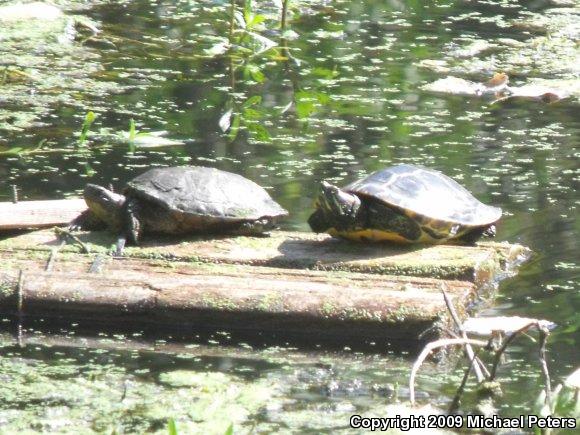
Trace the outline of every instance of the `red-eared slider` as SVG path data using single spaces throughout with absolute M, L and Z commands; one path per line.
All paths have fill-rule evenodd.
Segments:
M 287 211 L 274 201 L 264 189 L 257 184 L 239 175 L 213 168 L 190 166 L 151 169 L 128 183 L 122 195 L 114 193 L 98 185 L 88 184 L 84 191 L 84 197 L 89 207 L 88 213 L 80 219 L 81 227 L 83 219 L 98 219 L 120 234 L 117 251 L 121 253 L 126 239 L 136 244 L 143 232 L 171 234 L 206 233 L 261 234 L 275 227 L 278 219 L 287 215 Z
M 316 204 L 316 210 L 310 217 L 308 222 L 314 232 L 327 232 L 332 235 L 358 241 L 389 241 L 401 243 L 440 243 L 452 240 L 470 244 L 483 234 L 493 235 L 495 228 L 493 224 L 500 219 L 502 212 L 500 208 L 485 205 L 476 199 L 470 192 L 453 180 L 440 172 L 417 166 L 402 164 L 376 172 L 361 180 L 352 183 L 341 189 L 326 182 L 322 182 L 322 190 Z

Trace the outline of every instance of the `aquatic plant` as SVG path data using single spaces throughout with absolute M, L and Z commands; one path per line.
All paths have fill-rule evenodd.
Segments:
M 168 435 L 177 435 L 179 434 L 175 420 L 172 418 L 170 418 L 167 423 L 167 431 Z M 233 435 L 234 433 L 234 427 L 232 422 L 225 431 L 223 435 Z
M 178 435 L 178 432 L 175 420 L 172 418 L 168 419 L 167 428 L 168 435 Z
M 548 394 L 547 390 L 542 390 L 538 396 L 530 413 L 542 417 L 552 416 L 557 417 L 571 418 L 580 419 L 580 387 L 578 384 L 580 369 L 573 373 L 563 382 L 559 384 L 552 390 Z M 533 433 L 537 434 L 544 433 L 548 434 L 552 432 L 549 428 L 543 431 L 536 426 Z
M 84 119 L 78 141 L 77 142 L 77 146 L 80 147 L 84 146 L 88 137 L 91 125 L 92 125 L 96 118 L 95 112 L 88 111 Z
M 271 140 L 271 135 L 264 122 L 291 113 L 306 124 L 309 117 L 313 115 L 319 107 L 328 105 L 331 100 L 329 94 L 321 88 L 330 84 L 337 74 L 337 70 L 329 70 L 321 67 L 310 69 L 303 62 L 292 55 L 288 40 L 288 20 L 290 1 L 286 0 L 280 3 L 280 17 L 256 12 L 254 4 L 251 0 L 245 0 L 241 12 L 234 1 L 230 2 L 229 39 L 227 44 L 220 42 L 211 47 L 206 53 L 229 56 L 229 78 L 230 88 L 228 97 L 218 123 L 220 128 L 230 142 L 235 140 L 241 131 L 247 131 L 251 138 L 259 142 L 267 142 Z M 278 82 L 288 79 L 291 84 L 291 100 L 281 108 L 274 109 L 263 106 L 261 96 L 257 95 L 246 97 L 238 91 L 237 84 L 240 77 L 245 84 L 262 84 L 266 82 Z M 259 33 L 266 30 L 269 24 L 269 34 L 277 34 L 279 38 L 277 43 Z M 269 78 L 265 72 L 266 67 L 271 70 Z M 307 80 L 307 84 L 301 84 L 303 79 Z

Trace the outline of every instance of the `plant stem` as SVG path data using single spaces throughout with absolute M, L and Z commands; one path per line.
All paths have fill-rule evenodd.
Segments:
M 231 45 L 233 41 L 233 37 L 235 29 L 235 18 L 236 4 L 236 0 L 231 0 L 230 3 L 230 18 L 229 37 L 229 41 Z
M 541 368 L 544 376 L 545 381 L 546 401 L 551 413 L 553 412 L 552 397 L 551 380 L 547 365 L 546 358 L 546 344 L 549 333 L 549 329 L 538 326 L 540 338 L 539 356 Z
M 286 29 L 286 25 L 287 13 L 290 0 L 283 0 L 282 6 L 281 21 L 280 27 L 283 32 Z

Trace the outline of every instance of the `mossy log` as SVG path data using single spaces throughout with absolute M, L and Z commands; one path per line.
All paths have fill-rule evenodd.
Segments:
M 126 247 L 125 256 L 131 258 L 159 258 L 176 261 L 191 261 L 203 263 L 248 265 L 317 270 L 357 272 L 401 276 L 417 276 L 433 278 L 466 280 L 482 286 L 500 278 L 529 255 L 529 250 L 523 246 L 504 243 L 486 242 L 473 246 L 438 245 L 434 246 L 395 246 L 384 244 L 363 244 L 336 239 L 324 234 L 275 231 L 268 237 L 206 237 L 175 238 L 158 236 L 145 238 L 140 247 Z M 0 241 L 0 250 L 50 250 L 61 243 L 54 231 L 43 230 Z M 94 253 L 109 253 L 116 240 L 115 236 L 107 232 L 83 232 L 76 235 Z M 79 252 L 79 246 L 72 244 L 63 248 L 63 252 Z
M 523 247 L 504 244 L 484 244 L 472 247 L 438 246 L 423 248 L 401 248 L 361 245 L 305 233 L 274 232 L 271 237 L 231 237 L 179 240 L 168 238 L 147 238 L 141 247 L 128 247 L 124 258 L 107 256 L 116 238 L 107 232 L 78 233 L 78 237 L 93 253 L 81 255 L 77 244 L 63 245 L 53 231 L 44 230 L 0 240 L 0 312 L 28 316 L 58 316 L 68 318 L 94 319 L 120 325 L 133 321 L 153 323 L 169 327 L 202 326 L 268 330 L 313 334 L 396 339 L 412 341 L 428 330 L 434 335 L 450 322 L 440 288 L 445 287 L 460 314 L 464 313 L 481 288 L 480 284 L 489 282 L 505 273 L 506 267 L 522 257 L 526 251 Z M 50 272 L 44 271 L 51 253 L 57 246 L 59 250 Z M 96 255 L 104 259 L 97 274 L 89 272 Z
M 475 285 L 468 282 L 409 277 L 396 277 L 373 274 L 315 271 L 234 265 L 197 264 L 160 260 L 108 258 L 99 273 L 87 273 L 93 259 L 90 255 L 61 256 L 55 261 L 53 272 L 44 272 L 46 259 L 2 251 L 0 255 L 0 311 L 7 314 L 43 316 L 59 316 L 117 322 L 153 322 L 170 326 L 227 326 L 237 328 L 294 332 L 340 333 L 355 336 L 373 336 L 397 339 L 412 339 L 436 324 L 442 326 L 446 322 L 445 307 L 440 289 L 444 285 L 457 306 L 464 308 L 475 295 Z

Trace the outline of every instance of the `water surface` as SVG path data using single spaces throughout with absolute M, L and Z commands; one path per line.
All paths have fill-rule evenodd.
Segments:
M 483 315 L 516 315 L 545 318 L 559 324 L 550 338 L 549 363 L 556 380 L 570 373 L 578 363 L 579 318 L 578 273 L 578 193 L 580 121 L 577 96 L 551 105 L 522 101 L 496 105 L 485 99 L 427 93 L 420 86 L 450 74 L 482 81 L 498 70 L 508 72 L 514 85 L 537 79 L 577 80 L 577 37 L 569 23 L 579 16 L 577 8 L 559 12 L 547 2 L 423 2 L 375 1 L 295 2 L 285 43 L 275 29 L 278 10 L 269 2 L 259 2 L 266 28 L 255 31 L 286 47 L 258 53 L 261 44 L 246 40 L 234 58 L 218 54 L 229 30 L 227 1 L 155 1 L 97 2 L 90 9 L 62 1 L 69 14 L 89 17 L 104 30 L 98 39 L 55 44 L 35 43 L 33 51 L 21 41 L 0 49 L 2 64 L 27 75 L 9 75 L 0 103 L 0 197 L 10 198 L 10 184 L 18 185 L 22 199 L 42 199 L 78 196 L 87 181 L 120 186 L 150 166 L 200 164 L 237 172 L 265 186 L 291 214 L 283 228 L 304 231 L 320 179 L 342 184 L 394 163 L 415 163 L 441 170 L 467 187 L 479 200 L 504 208 L 497 239 L 527 245 L 536 253 L 518 276 L 501 283 L 497 301 Z M 166 419 L 173 416 L 186 434 L 193 430 L 223 432 L 231 420 L 240 427 L 264 432 L 284 429 L 317 433 L 345 428 L 352 413 L 381 413 L 385 405 L 405 398 L 411 355 L 382 348 L 364 354 L 317 345 L 304 347 L 269 338 L 259 344 L 224 333 L 201 337 L 154 337 L 162 343 L 178 342 L 184 348 L 153 350 L 127 344 L 147 338 L 104 334 L 101 341 L 31 340 L 23 349 L 15 344 L 13 324 L 6 321 L 0 347 L 3 401 L 0 405 L 0 432 L 27 429 L 57 432 L 118 429 L 133 432 L 164 430 Z M 528 414 L 542 384 L 533 343 L 523 340 L 510 350 L 509 362 L 501 372 L 508 392 L 500 402 L 502 415 Z M 420 388 L 437 405 L 447 405 L 461 374 L 445 366 L 435 378 L 430 367 L 419 380 Z M 132 118 L 140 132 L 166 131 L 168 137 L 184 144 L 156 149 L 127 144 L 126 135 Z M 98 114 L 87 147 L 74 149 L 86 111 Z M 222 131 L 228 110 L 240 114 L 237 134 Z M 73 325 L 64 325 L 60 334 L 81 337 Z M 29 324 L 24 329 L 42 331 L 42 324 Z M 477 44 L 493 46 L 478 52 Z M 230 128 L 238 123 L 232 114 Z

